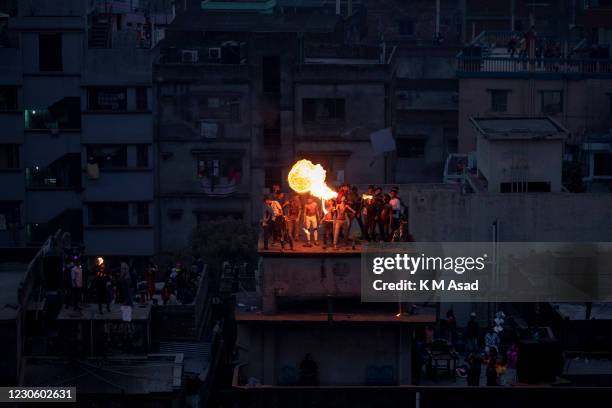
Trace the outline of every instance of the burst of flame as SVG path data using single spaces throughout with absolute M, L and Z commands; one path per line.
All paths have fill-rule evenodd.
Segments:
M 366 193 L 362 194 L 362 200 L 369 200 L 373 199 L 373 195 L 365 194 Z
M 295 191 L 300 194 L 309 193 L 323 200 L 327 200 L 337 197 L 337 193 L 325 183 L 326 173 L 325 169 L 319 164 L 313 164 L 310 160 L 302 159 L 295 163 L 289 172 L 288 177 L 289 186 Z
M 101 257 L 97 257 L 96 260 L 96 262 L 98 266 L 102 266 L 104 263 L 104 259 Z

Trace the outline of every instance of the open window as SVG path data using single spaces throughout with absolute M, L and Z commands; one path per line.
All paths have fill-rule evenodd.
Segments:
M 15 87 L 0 86 L 0 111 L 7 111 L 14 110 L 18 109 L 17 94 L 17 88 Z
M 77 130 L 81 128 L 81 119 L 80 98 L 76 97 L 66 97 L 47 107 L 41 108 L 25 109 L 25 128 L 29 130 L 40 130 L 47 129 L 51 130 L 58 129 L 66 129 Z
M 241 184 L 243 171 L 242 166 L 242 157 L 230 155 L 222 158 L 217 155 L 199 155 L 197 158 L 197 176 L 201 181 L 202 188 L 209 194 L 229 194 L 234 192 L 237 186 Z
M 68 153 L 47 165 L 43 166 L 34 165 L 26 168 L 26 181 L 28 187 L 38 189 L 42 188 L 47 189 L 77 189 L 81 187 L 81 156 L 77 153 Z
M 107 87 L 100 88 L 96 87 L 87 89 L 88 99 L 88 110 L 121 111 L 127 110 L 127 88 L 105 88 Z
M 21 221 L 20 215 L 20 211 L 21 203 L 18 201 L 0 201 L 0 231 L 5 231 L 12 228 L 20 225 Z
M 240 96 L 216 95 L 211 95 L 198 98 L 198 118 L 201 120 L 225 120 L 235 122 L 240 122 Z
M 102 169 L 123 169 L 128 167 L 127 158 L 127 153 L 128 145 L 89 145 L 87 148 L 87 153 L 88 161 L 97 164 Z
M 96 226 L 125 226 L 129 225 L 129 203 L 123 202 L 97 202 L 88 204 L 88 211 L 89 225 Z
M 19 145 L 15 144 L 0 144 L 0 170 L 5 169 L 15 169 L 19 168 L 20 164 L 19 155 Z
M 62 33 L 46 33 L 44 34 L 39 34 L 39 71 L 62 71 L 63 67 L 62 60 Z
M 320 124 L 341 122 L 345 120 L 345 100 L 340 98 L 304 98 L 302 101 L 302 115 L 303 123 L 318 123 Z

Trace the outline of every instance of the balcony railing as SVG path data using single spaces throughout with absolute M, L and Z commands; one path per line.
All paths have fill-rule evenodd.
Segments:
M 234 193 L 238 190 L 238 185 L 234 182 L 228 180 L 227 178 L 223 177 L 216 181 L 214 181 L 208 177 L 203 177 L 201 180 L 201 186 L 203 190 L 208 196 L 213 197 L 225 197 L 230 195 Z
M 584 59 L 562 58 L 521 58 L 483 56 L 477 57 L 460 55 L 457 59 L 458 61 L 457 72 L 459 76 L 487 76 L 487 74 L 495 74 L 500 76 L 525 75 L 523 74 L 544 75 L 569 74 L 589 76 L 594 76 L 598 75 L 612 76 L 612 59 Z
M 568 41 L 561 44 L 557 38 L 538 36 L 533 46 L 537 48 L 543 46 L 542 56 L 538 57 L 532 52 L 530 56 L 520 55 L 519 42 L 523 36 L 523 32 L 501 31 L 483 31 L 470 42 L 457 57 L 457 76 L 519 76 L 530 75 L 543 76 L 566 75 L 601 76 L 612 75 L 612 59 L 607 58 L 607 46 L 589 45 L 586 40 L 574 41 Z M 516 38 L 515 51 L 511 54 L 508 44 L 512 38 Z M 552 47 L 554 57 L 545 57 L 546 46 Z

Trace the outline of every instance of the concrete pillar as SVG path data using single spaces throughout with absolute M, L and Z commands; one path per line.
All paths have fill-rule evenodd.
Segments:
M 263 362 L 263 385 L 276 385 L 275 367 L 276 363 L 276 335 L 274 326 L 268 326 L 263 329 L 263 340 L 262 344 L 263 348 L 262 358 Z
M 412 360 L 411 356 L 412 348 L 412 328 L 406 326 L 400 325 L 398 331 L 398 385 L 410 385 L 412 382 Z
M 439 35 L 440 31 L 440 0 L 436 0 L 435 6 L 436 6 L 435 25 L 435 29 L 436 39 Z

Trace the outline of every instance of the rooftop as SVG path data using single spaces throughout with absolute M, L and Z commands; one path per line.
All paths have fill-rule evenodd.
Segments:
M 521 117 L 513 118 L 471 118 L 472 123 L 483 136 L 488 139 L 504 140 L 527 139 L 564 139 L 568 133 L 566 129 L 550 118 L 546 117 L 537 118 Z
M 133 394 L 170 393 L 180 388 L 182 383 L 183 356 L 179 354 L 152 354 L 144 356 L 124 356 L 104 358 L 92 358 L 77 360 L 49 357 L 26 357 L 20 384 L 27 386 L 72 386 L 78 389 L 79 394 Z
M 499 31 L 483 31 L 457 55 L 457 77 L 494 77 L 498 78 L 529 77 L 546 78 L 550 79 L 564 77 L 580 78 L 585 77 L 612 77 L 612 60 L 608 55 L 599 53 L 597 44 L 589 46 L 585 40 L 574 43 L 561 44 L 560 40 L 556 38 L 545 38 L 537 37 L 538 44 L 543 47 L 551 47 L 548 52 L 545 48 L 540 58 L 519 57 L 518 43 L 513 57 L 509 51 L 508 43 L 513 36 L 520 40 L 523 36 L 523 32 Z M 568 52 L 562 52 L 567 47 Z
M 333 249 L 333 245 L 323 246 L 322 241 L 316 246 L 306 246 L 305 241 L 300 241 L 294 242 L 293 249 L 290 249 L 288 245 L 286 244 L 284 249 L 282 249 L 279 243 L 269 242 L 269 249 L 264 249 L 263 243 L 263 239 L 260 239 L 258 246 L 258 250 L 260 254 L 268 255 L 281 254 L 285 256 L 298 255 L 311 255 L 315 256 L 326 255 L 360 255 L 362 248 L 362 241 L 356 241 L 354 247 L 351 245 L 339 245 L 337 249 Z M 351 229 L 355 232 L 358 227 L 355 222 Z
M 586 304 L 580 303 L 554 303 L 553 306 L 562 318 L 572 320 L 584 320 L 586 316 Z M 608 303 L 592 303 L 591 318 L 598 320 L 612 320 L 612 304 Z
M 122 314 L 120 305 L 115 304 L 111 305 L 111 312 L 98 313 L 98 304 L 85 304 L 81 306 L 81 310 L 75 311 L 71 308 L 62 308 L 56 320 L 63 321 L 78 321 L 87 320 L 110 321 L 122 321 Z M 151 312 L 151 303 L 147 302 L 145 305 L 135 304 L 132 310 L 132 320 L 149 320 Z
M 201 10 L 181 14 L 177 16 L 173 23 L 169 26 L 169 30 L 181 31 L 236 32 L 279 33 L 330 33 L 334 32 L 339 21 L 339 17 L 332 15 L 318 15 L 314 16 L 293 14 L 287 15 L 261 14 L 257 13 L 207 12 Z
M 326 322 L 349 323 L 395 323 L 429 324 L 436 322 L 435 310 L 420 314 L 406 314 L 398 315 L 391 313 L 321 313 L 285 313 L 265 314 L 259 311 L 236 311 L 236 321 L 247 323 L 259 323 L 263 322 L 282 323 L 309 322 Z

